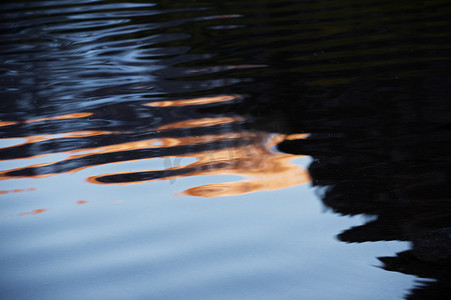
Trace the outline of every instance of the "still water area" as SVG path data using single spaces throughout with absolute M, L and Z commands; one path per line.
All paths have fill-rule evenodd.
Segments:
M 166 1 L 29 0 L 0 2 L 0 300 L 82 300 L 251 299 L 267 300 L 302 299 L 448 299 L 451 294 L 451 10 L 451 1 L 391 1 L 385 0 L 351 1 L 249 1 Z

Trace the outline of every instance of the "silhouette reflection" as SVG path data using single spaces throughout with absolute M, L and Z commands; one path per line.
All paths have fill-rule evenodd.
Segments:
M 364 214 L 373 217 L 366 224 L 348 229 L 337 236 L 342 241 L 351 243 L 398 240 L 411 242 L 411 250 L 399 253 L 394 257 L 380 257 L 384 269 L 434 279 L 434 282 L 426 281 L 420 282 L 407 299 L 446 299 L 451 289 L 451 213 L 450 196 L 451 162 L 447 145 L 451 144 L 450 104 L 443 97 L 451 94 L 449 87 L 441 77 L 392 82 L 386 81 L 361 82 L 337 88 L 328 87 L 338 95 L 323 104 L 323 114 L 330 114 L 330 119 L 319 122 L 304 122 L 291 118 L 292 126 L 300 130 L 307 128 L 313 133 L 305 140 L 283 141 L 277 148 L 288 153 L 312 155 L 313 159 L 309 169 L 313 184 L 321 189 L 323 203 L 337 213 L 344 215 Z M 334 114 L 338 110 L 348 113 Z

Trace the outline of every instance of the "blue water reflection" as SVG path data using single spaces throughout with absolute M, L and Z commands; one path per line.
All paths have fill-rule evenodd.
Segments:
M 346 245 L 334 239 L 337 229 L 357 225 L 360 221 L 354 218 L 348 219 L 322 213 L 323 209 L 308 186 L 299 186 L 279 191 L 222 198 L 171 197 L 167 192 L 206 182 L 195 177 L 184 183 L 179 179 L 171 188 L 167 181 L 150 186 L 157 191 L 149 194 L 149 187 L 134 185 L 112 191 L 108 188 L 82 190 L 76 185 L 57 192 L 49 199 L 48 195 L 54 191 L 54 186 L 68 180 L 51 178 L 46 185 L 44 181 L 31 201 L 53 209 L 39 215 L 7 219 L 8 225 L 3 231 L 2 256 L 2 270 L 8 274 L 2 281 L 3 290 L 14 299 L 31 299 L 36 295 L 45 299 L 79 299 L 81 290 L 85 299 L 107 298 L 114 299 L 176 299 L 187 298 L 231 299 L 245 296 L 251 299 L 295 299 L 302 297 L 313 299 L 330 299 L 331 292 L 342 298 L 359 299 L 373 293 L 369 299 L 399 296 L 412 284 L 412 277 L 384 271 L 373 266 L 379 264 L 375 257 L 379 255 L 389 255 L 408 246 L 397 243 L 380 243 L 365 245 Z M 75 203 L 82 195 L 93 197 L 94 201 L 88 200 L 83 206 Z
M 439 0 L 415 5 L 406 2 L 366 1 L 358 4 L 353 1 L 201 1 L 54 1 L 5 1 L 0 4 L 0 206 L 0 299 L 396 299 L 445 295 L 449 286 L 449 177 L 451 166 L 445 146 L 451 137 L 449 118 L 449 80 L 450 4 Z

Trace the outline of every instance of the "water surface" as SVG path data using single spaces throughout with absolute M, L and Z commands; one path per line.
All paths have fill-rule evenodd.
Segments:
M 187 1 L 8 1 L 0 3 L 0 167 L 1 299 L 436 299 L 444 299 L 450 288 L 450 161 L 447 148 L 451 138 L 450 79 L 451 5 L 446 1 L 411 2 L 407 1 Z

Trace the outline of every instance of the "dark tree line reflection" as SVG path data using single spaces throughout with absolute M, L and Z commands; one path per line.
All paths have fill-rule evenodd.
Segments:
M 419 80 L 390 82 L 386 81 L 367 83 L 360 82 L 354 86 L 344 88 L 323 107 L 323 113 L 331 115 L 327 120 L 304 122 L 293 115 L 290 119 L 294 128 L 308 128 L 312 133 L 307 140 L 285 141 L 278 146 L 282 152 L 310 154 L 314 159 L 309 169 L 313 185 L 323 188 L 322 202 L 337 213 L 345 215 L 365 214 L 377 217 L 363 225 L 345 230 L 337 238 L 348 243 L 398 240 L 411 242 L 411 249 L 391 257 L 380 257 L 385 269 L 419 276 L 425 278 L 433 278 L 437 282 L 420 284 L 407 299 L 444 299 L 450 291 L 451 241 L 451 212 L 450 197 L 451 161 L 448 147 L 451 143 L 450 103 L 444 97 L 451 95 L 451 90 L 446 83 L 449 78 L 429 78 Z

